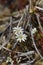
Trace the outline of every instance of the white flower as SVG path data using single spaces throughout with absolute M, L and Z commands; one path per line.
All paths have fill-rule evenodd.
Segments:
M 31 33 L 34 34 L 38 31 L 37 30 L 35 27 L 34 29 L 32 29 Z
M 12 65 L 13 65 L 13 61 L 14 62 L 10 57 L 7 57 L 6 63 L 10 62 L 11 64 Z
M 15 33 L 17 41 L 22 42 L 20 41 L 25 41 L 27 36 L 28 35 L 22 33 L 24 32 L 22 28 L 17 26 L 18 27 L 14 27 L 13 30 Z
M 16 36 L 17 41 L 22 42 L 20 41 L 25 41 L 27 36 L 26 34 L 20 34 Z
M 23 33 L 23 29 L 22 28 L 17 26 L 18 27 L 14 27 L 13 29 L 13 33 L 14 31 L 16 35 Z

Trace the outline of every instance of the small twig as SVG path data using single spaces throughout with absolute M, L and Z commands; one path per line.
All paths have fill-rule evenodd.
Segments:
M 29 21 L 27 22 L 27 26 L 26 24 L 25 29 L 27 29 L 30 19 L 30 16 L 28 17 Z
M 36 60 L 34 59 L 31 61 L 27 61 L 27 63 L 32 63 Z
M 43 8 L 36 6 L 34 7 L 37 9 L 43 11 Z
M 8 37 L 10 37 L 11 33 L 12 25 L 13 20 L 12 22 L 12 16 L 10 16 L 10 24 L 9 35 Z
M 12 24 L 15 24 L 19 22 L 19 20 L 15 21 L 13 21 Z
M 3 47 L 4 49 L 10 52 L 11 52 L 11 50 L 5 47 Z
M 34 54 L 34 51 L 29 51 L 25 53 L 21 53 L 20 55 L 17 56 L 25 56 L 29 55 Z
M 40 22 L 39 17 L 39 15 L 37 13 L 36 16 L 38 21 L 39 27 L 42 33 L 43 33 L 43 29 Z
M 26 6 L 26 9 L 24 11 L 24 16 L 23 23 L 23 27 L 25 27 L 26 22 L 26 18 L 28 10 L 28 6 Z
M 29 32 L 27 31 L 23 31 L 28 35 L 29 35 Z
M 6 44 L 8 44 L 9 41 L 12 35 L 11 35 L 9 39 L 8 37 L 8 39 L 3 42 L 5 43 L 2 43 L 2 45 L 0 47 L 1 50 Z
M 40 0 L 39 4 L 42 4 L 43 2 L 43 0 Z
M 20 25 L 23 18 L 23 17 L 24 13 L 19 21 L 17 26 L 19 26 Z
M 8 45 L 9 40 L 6 40 L 2 45 L 1 47 L 0 45 L 0 49 L 2 49 L 7 43 Z
M 29 0 L 30 9 L 32 9 L 32 0 Z
M 37 0 L 35 5 L 37 6 L 39 4 L 40 0 Z
M 18 42 L 14 43 L 14 44 L 12 49 L 16 49 L 15 48 Z
M 10 25 L 5 24 L 6 29 L 4 30 L 0 38 L 2 41 L 3 36 L 5 32 L 9 26 Z

